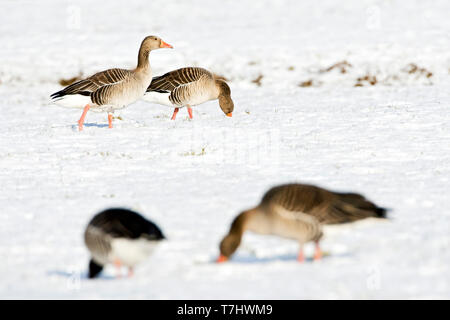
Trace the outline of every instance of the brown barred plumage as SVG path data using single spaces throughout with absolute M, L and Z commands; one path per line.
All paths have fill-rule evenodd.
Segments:
M 213 80 L 212 74 L 207 70 L 202 68 L 194 67 L 188 67 L 175 70 L 167 73 L 161 76 L 155 77 L 153 78 L 152 82 L 146 91 L 156 91 L 160 90 L 167 91 L 172 91 L 179 86 L 182 85 L 197 81 L 203 76 Z
M 205 102 L 211 100 L 219 99 L 219 104 L 223 112 L 230 117 L 234 109 L 234 105 L 231 96 L 231 90 L 224 80 L 216 78 L 217 77 L 206 69 L 195 67 L 186 67 L 169 72 L 161 76 L 153 78 L 152 82 L 148 88 L 146 93 L 143 99 L 148 101 L 172 106 L 176 108 L 187 106 L 188 108 Z
M 339 224 L 352 222 L 370 217 L 381 218 L 386 218 L 386 209 L 379 207 L 360 194 L 352 193 L 343 193 L 333 192 L 316 186 L 304 184 L 287 184 L 272 188 L 266 192 L 258 206 L 252 209 L 245 211 L 236 217 L 231 226 L 229 233 L 222 241 L 220 247 L 222 260 L 226 260 L 239 246 L 243 233 L 247 230 L 262 234 L 270 234 L 297 240 L 301 245 L 309 241 L 318 242 L 322 236 L 322 224 Z M 320 255 L 320 251 L 316 251 L 316 255 Z M 302 250 L 299 258 L 303 256 Z
M 79 128 L 82 129 L 85 115 L 90 108 L 111 113 L 118 109 L 123 108 L 141 98 L 145 92 L 152 79 L 152 74 L 149 62 L 149 52 L 155 49 L 167 47 L 171 47 L 159 38 L 154 36 L 150 36 L 145 38 L 142 42 L 139 50 L 137 67 L 133 70 L 117 69 L 109 69 L 95 74 L 90 77 L 79 81 L 51 95 L 54 103 L 66 106 L 84 108 L 83 114 L 79 121 Z M 112 127 L 111 120 L 113 116 L 109 115 L 110 128 Z

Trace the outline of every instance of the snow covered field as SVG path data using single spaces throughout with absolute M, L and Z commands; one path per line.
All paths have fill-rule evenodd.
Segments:
M 376 298 L 450 298 L 450 32 L 450 1 L 238 1 L 112 1 L 93 4 L 89 1 L 4 1 L 0 2 L 0 107 L 2 122 L 0 129 L 0 298 L 101 298 L 198 299 L 241 298 L 247 299 Z M 122 111 L 112 130 L 108 129 L 106 114 L 88 113 L 85 130 L 78 133 L 76 123 L 82 111 L 48 105 L 49 95 L 61 88 L 57 81 L 113 67 L 134 67 L 140 41 L 149 34 L 159 35 L 176 49 L 152 52 L 150 58 L 155 75 L 183 66 L 202 66 L 228 78 L 236 108 L 231 119 L 224 116 L 215 100 L 195 108 L 192 122 L 183 108 L 175 121 L 170 121 L 172 109 L 140 101 Z M 296 263 L 297 245 L 294 241 L 248 234 L 231 262 L 217 266 L 218 244 L 236 213 L 258 203 L 264 192 L 272 185 L 294 181 L 308 182 L 336 190 L 361 192 L 380 205 L 392 208 L 390 222 L 357 226 L 323 241 L 323 248 L 329 255 L 319 262 Z M 122 205 L 139 211 L 159 225 L 168 237 L 149 260 L 138 267 L 133 278 L 114 279 L 114 270 L 108 269 L 98 280 L 86 280 L 88 254 L 81 236 L 90 217 L 103 208 Z

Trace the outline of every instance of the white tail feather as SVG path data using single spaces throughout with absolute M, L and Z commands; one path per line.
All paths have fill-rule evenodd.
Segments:
M 82 109 L 88 104 L 92 104 L 90 97 L 91 96 L 87 96 L 78 94 L 73 94 L 75 95 L 67 95 L 52 100 L 52 103 L 56 104 L 56 105 L 68 108 L 77 108 Z

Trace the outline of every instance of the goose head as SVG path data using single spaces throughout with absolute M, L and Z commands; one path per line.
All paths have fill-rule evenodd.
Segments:
M 148 36 L 142 41 L 141 45 L 141 49 L 145 51 L 149 51 L 154 50 L 161 48 L 173 48 L 173 46 L 163 41 L 160 37 L 156 36 Z
M 253 208 L 252 210 L 248 210 L 241 213 L 234 219 L 232 223 L 228 234 L 224 237 L 219 246 L 220 250 L 220 255 L 217 261 L 219 263 L 227 261 L 230 257 L 238 248 L 241 242 L 242 237 L 246 229 L 248 224 L 254 215 L 255 210 Z
M 234 104 L 232 99 L 231 98 L 231 92 L 230 88 L 226 82 L 222 80 L 216 80 L 216 86 L 218 87 L 219 91 L 219 97 L 218 95 L 219 103 L 220 107 L 226 116 L 231 117 L 234 109 Z
M 219 263 L 227 261 L 234 252 L 236 251 L 240 244 L 241 240 L 241 236 L 237 234 L 231 233 L 228 234 L 228 235 L 224 237 L 220 244 L 220 255 L 217 261 Z

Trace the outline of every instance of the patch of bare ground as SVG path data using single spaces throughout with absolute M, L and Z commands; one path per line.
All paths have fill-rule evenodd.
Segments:
M 310 79 L 303 81 L 298 84 L 298 86 L 303 88 L 310 87 L 318 87 L 323 83 L 321 82 L 313 79 Z
M 357 83 L 353 86 L 357 87 L 361 87 L 365 85 L 376 85 L 378 81 L 377 80 L 376 76 L 368 74 L 367 74 L 362 77 L 357 78 Z
M 255 84 L 256 84 L 259 88 L 262 84 L 261 80 L 265 77 L 261 74 L 259 74 L 257 78 L 253 79 L 251 82 Z
M 83 74 L 82 76 L 82 72 L 80 72 L 79 75 L 72 77 L 73 78 L 63 79 L 63 78 L 58 81 L 61 86 L 66 86 L 70 85 L 75 82 L 81 80 L 82 80 Z
M 347 73 L 348 69 L 352 67 L 352 65 L 348 62 L 344 60 L 336 63 L 332 65 L 327 68 L 319 70 L 320 73 L 324 73 L 329 72 L 336 69 L 340 71 L 339 72 L 343 74 Z
M 415 74 L 419 76 L 417 77 L 424 76 L 427 78 L 431 78 L 433 75 L 433 73 L 428 70 L 424 68 L 420 67 L 413 63 L 411 63 L 406 66 L 406 67 L 402 69 L 402 71 L 411 74 Z

